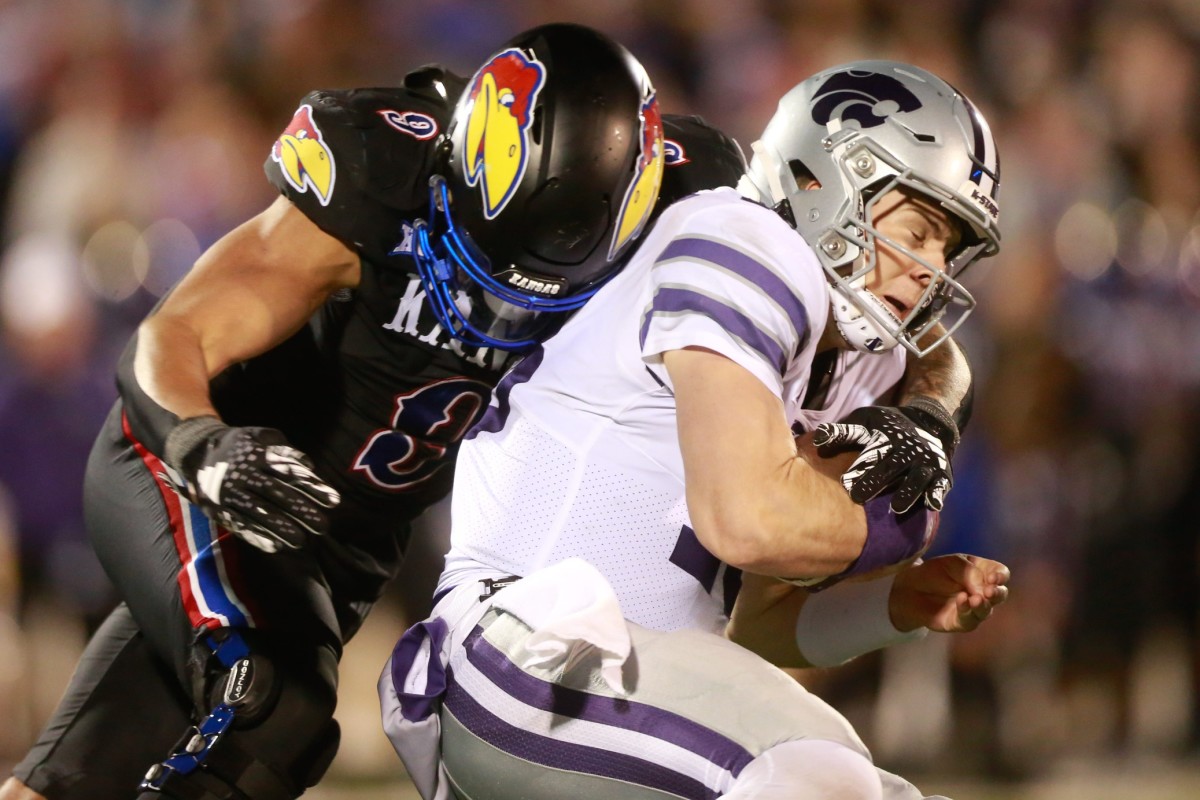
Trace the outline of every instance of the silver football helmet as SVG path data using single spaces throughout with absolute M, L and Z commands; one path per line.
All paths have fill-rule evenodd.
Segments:
M 899 343 L 920 357 L 942 343 L 972 311 L 976 301 L 957 280 L 965 268 L 976 260 L 999 252 L 999 158 L 989 126 L 972 102 L 944 81 L 919 67 L 891 61 L 861 61 L 838 66 L 807 79 L 785 95 L 759 141 L 752 144 L 753 160 L 739 187 L 742 193 L 780 211 L 814 249 L 833 285 L 833 315 L 842 334 L 856 349 L 878 353 Z M 906 187 L 921 194 L 962 222 L 962 243 L 941 268 L 880 233 L 872 223 L 874 204 L 891 189 Z M 933 276 L 920 301 L 901 319 L 864 287 L 877 262 L 875 246 L 879 240 L 922 263 Z M 941 320 L 947 331 L 933 341 L 916 344 Z M 819 188 L 803 189 L 796 178 L 809 174 L 820 184 Z

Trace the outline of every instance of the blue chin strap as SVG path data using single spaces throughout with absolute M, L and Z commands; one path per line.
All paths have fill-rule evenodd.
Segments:
M 494 279 L 489 262 L 455 225 L 450 209 L 449 193 L 444 179 L 436 175 L 430 182 L 430 220 L 414 222 L 414 243 L 413 254 L 428 302 L 440 324 L 455 338 L 471 346 L 517 351 L 526 349 L 540 343 L 538 338 L 527 336 L 523 338 L 500 338 L 483 330 L 460 309 L 455 301 L 458 294 L 474 286 L 513 306 L 535 312 L 567 312 L 577 310 L 606 282 L 607 278 L 588 288 L 564 298 L 548 298 L 521 291 Z M 482 297 L 474 297 L 473 303 L 483 303 Z M 444 230 L 438 234 L 439 218 Z

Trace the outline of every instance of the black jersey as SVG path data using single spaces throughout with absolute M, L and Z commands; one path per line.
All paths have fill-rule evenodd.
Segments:
M 439 68 L 429 66 L 409 75 L 400 88 L 315 92 L 305 97 L 289 126 L 274 145 L 264 167 L 271 182 L 317 225 L 355 250 L 361 258 L 361 283 L 353 290 L 336 293 L 302 332 L 277 348 L 230 370 L 214 383 L 214 401 L 227 423 L 276 426 L 313 459 L 322 478 L 339 491 L 343 500 L 334 513 L 330 537 L 380 557 L 392 551 L 407 522 L 450 490 L 457 444 L 486 408 L 491 388 L 514 356 L 501 350 L 471 348 L 448 336 L 427 306 L 412 256 L 412 222 L 428 217 L 428 181 L 436 167 L 438 136 L 444 131 L 465 81 Z M 663 196 L 668 202 L 704 188 L 734 183 L 744 166 L 735 143 L 696 117 L 665 117 L 668 147 Z
M 428 308 L 412 257 L 412 222 L 428 216 L 428 181 L 434 170 L 437 143 L 465 81 L 442 70 L 428 67 L 408 76 L 400 88 L 313 92 L 306 97 L 264 163 L 270 181 L 317 225 L 355 250 L 361 258 L 361 281 L 353 290 L 336 292 L 300 333 L 280 346 L 227 372 L 214 383 L 214 402 L 227 423 L 275 426 L 313 459 L 322 478 L 341 493 L 342 501 L 333 513 L 330 537 L 391 560 L 396 537 L 406 531 L 406 523 L 450 490 L 456 444 L 486 407 L 491 388 L 511 356 L 500 350 L 469 348 L 447 335 Z

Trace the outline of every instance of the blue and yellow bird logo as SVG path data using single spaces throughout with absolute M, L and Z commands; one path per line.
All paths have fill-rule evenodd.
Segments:
M 485 217 L 490 220 L 498 215 L 513 196 L 525 173 L 528 164 L 533 110 L 538 95 L 545 81 L 545 68 L 540 62 L 527 56 L 518 49 L 510 48 L 498 54 L 475 75 L 468 90 L 470 107 L 462 156 L 467 185 L 481 189 Z
M 662 118 L 655 94 L 651 89 L 643 101 L 640 111 L 640 154 L 634 166 L 635 174 L 627 190 L 618 213 L 616 230 L 608 255 L 610 260 L 629 242 L 636 238 L 642 231 L 654 208 L 661 186 L 665 162 L 665 150 Z
M 311 188 L 323 207 L 328 204 L 332 195 L 336 174 L 334 159 L 319 130 L 313 121 L 311 105 L 303 104 L 295 113 L 291 121 L 272 147 L 271 158 L 279 164 L 288 183 L 299 192 L 306 192 Z

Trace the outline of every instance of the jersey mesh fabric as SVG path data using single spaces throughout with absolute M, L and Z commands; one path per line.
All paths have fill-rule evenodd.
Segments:
M 618 594 L 626 618 L 659 631 L 687 627 L 716 631 L 724 622 L 720 606 L 695 577 L 670 560 L 688 518 L 682 494 L 646 484 L 634 476 L 610 468 L 590 456 L 595 449 L 602 448 L 605 437 L 599 432 L 574 450 L 526 419 L 514 418 L 501 435 L 473 443 L 458 463 L 460 485 L 472 487 L 470 492 L 456 493 L 453 510 L 457 537 L 447 563 L 450 571 L 474 562 L 522 576 L 572 556 L 585 558 L 602 572 Z M 519 497 L 520 514 L 512 514 L 513 498 Z
M 689 527 L 673 399 L 662 369 L 662 351 L 703 345 L 743 366 L 779 395 L 789 414 L 801 406 L 816 339 L 806 327 L 812 322 L 824 327 L 828 293 L 816 256 L 797 258 L 798 235 L 769 210 L 745 202 L 732 191 L 715 191 L 685 199 L 668 209 L 628 265 L 544 345 L 544 357 L 505 394 L 504 409 L 493 399 L 493 409 L 504 421 L 499 430 L 488 428 L 463 444 L 457 469 L 454 509 L 454 544 L 439 589 L 498 573 L 524 575 L 572 556 L 585 558 L 601 571 L 614 589 L 627 619 L 656 630 L 718 630 L 724 618 L 722 566 Z M 834 386 L 835 409 L 852 383 Z M 889 355 L 875 360 L 903 366 Z

